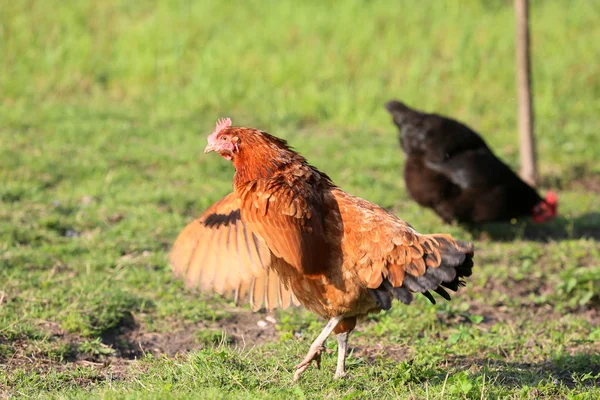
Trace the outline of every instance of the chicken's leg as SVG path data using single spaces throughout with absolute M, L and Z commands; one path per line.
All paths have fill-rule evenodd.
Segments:
M 316 361 L 318 368 L 320 361 L 320 357 L 323 346 L 327 338 L 340 321 L 345 317 L 342 316 L 337 316 L 330 319 L 327 324 L 323 330 L 317 338 L 312 344 L 306 356 L 303 361 L 295 366 L 296 371 L 293 378 L 295 382 L 299 377 L 308 367 L 313 360 Z
M 337 335 L 338 343 L 338 355 L 336 371 L 333 379 L 343 378 L 346 374 L 345 369 L 345 362 L 347 351 L 347 347 L 349 332 L 344 332 Z

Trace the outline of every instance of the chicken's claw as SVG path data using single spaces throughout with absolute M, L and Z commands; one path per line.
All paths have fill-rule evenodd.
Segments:
M 310 350 L 307 355 L 301 363 L 297 364 L 294 368 L 296 371 L 292 380 L 297 381 L 302 373 L 309 367 L 311 362 L 315 360 L 316 368 L 320 369 L 321 356 L 321 352 L 325 349 L 323 346 L 320 346 L 315 349 Z
M 334 376 L 334 379 L 339 379 L 343 378 L 347 376 L 347 373 L 345 372 L 336 372 Z

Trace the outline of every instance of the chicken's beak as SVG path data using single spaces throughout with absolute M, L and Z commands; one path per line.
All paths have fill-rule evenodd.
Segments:
M 213 142 L 211 143 L 210 143 L 205 147 L 204 152 L 206 154 L 211 152 L 216 151 L 218 150 L 218 146 Z

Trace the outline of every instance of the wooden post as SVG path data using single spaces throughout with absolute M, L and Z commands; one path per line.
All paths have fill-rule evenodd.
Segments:
M 530 38 L 529 33 L 528 0 L 515 0 L 516 26 L 516 59 L 517 81 L 518 103 L 518 121 L 520 140 L 520 152 L 521 176 L 524 181 L 535 187 L 537 176 L 536 156 L 534 130 L 534 122 L 531 86 Z

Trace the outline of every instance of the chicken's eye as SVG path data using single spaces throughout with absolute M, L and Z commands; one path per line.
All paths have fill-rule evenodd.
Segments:
M 228 137 L 226 136 L 221 136 L 221 138 L 220 139 L 224 141 L 228 141 Z

